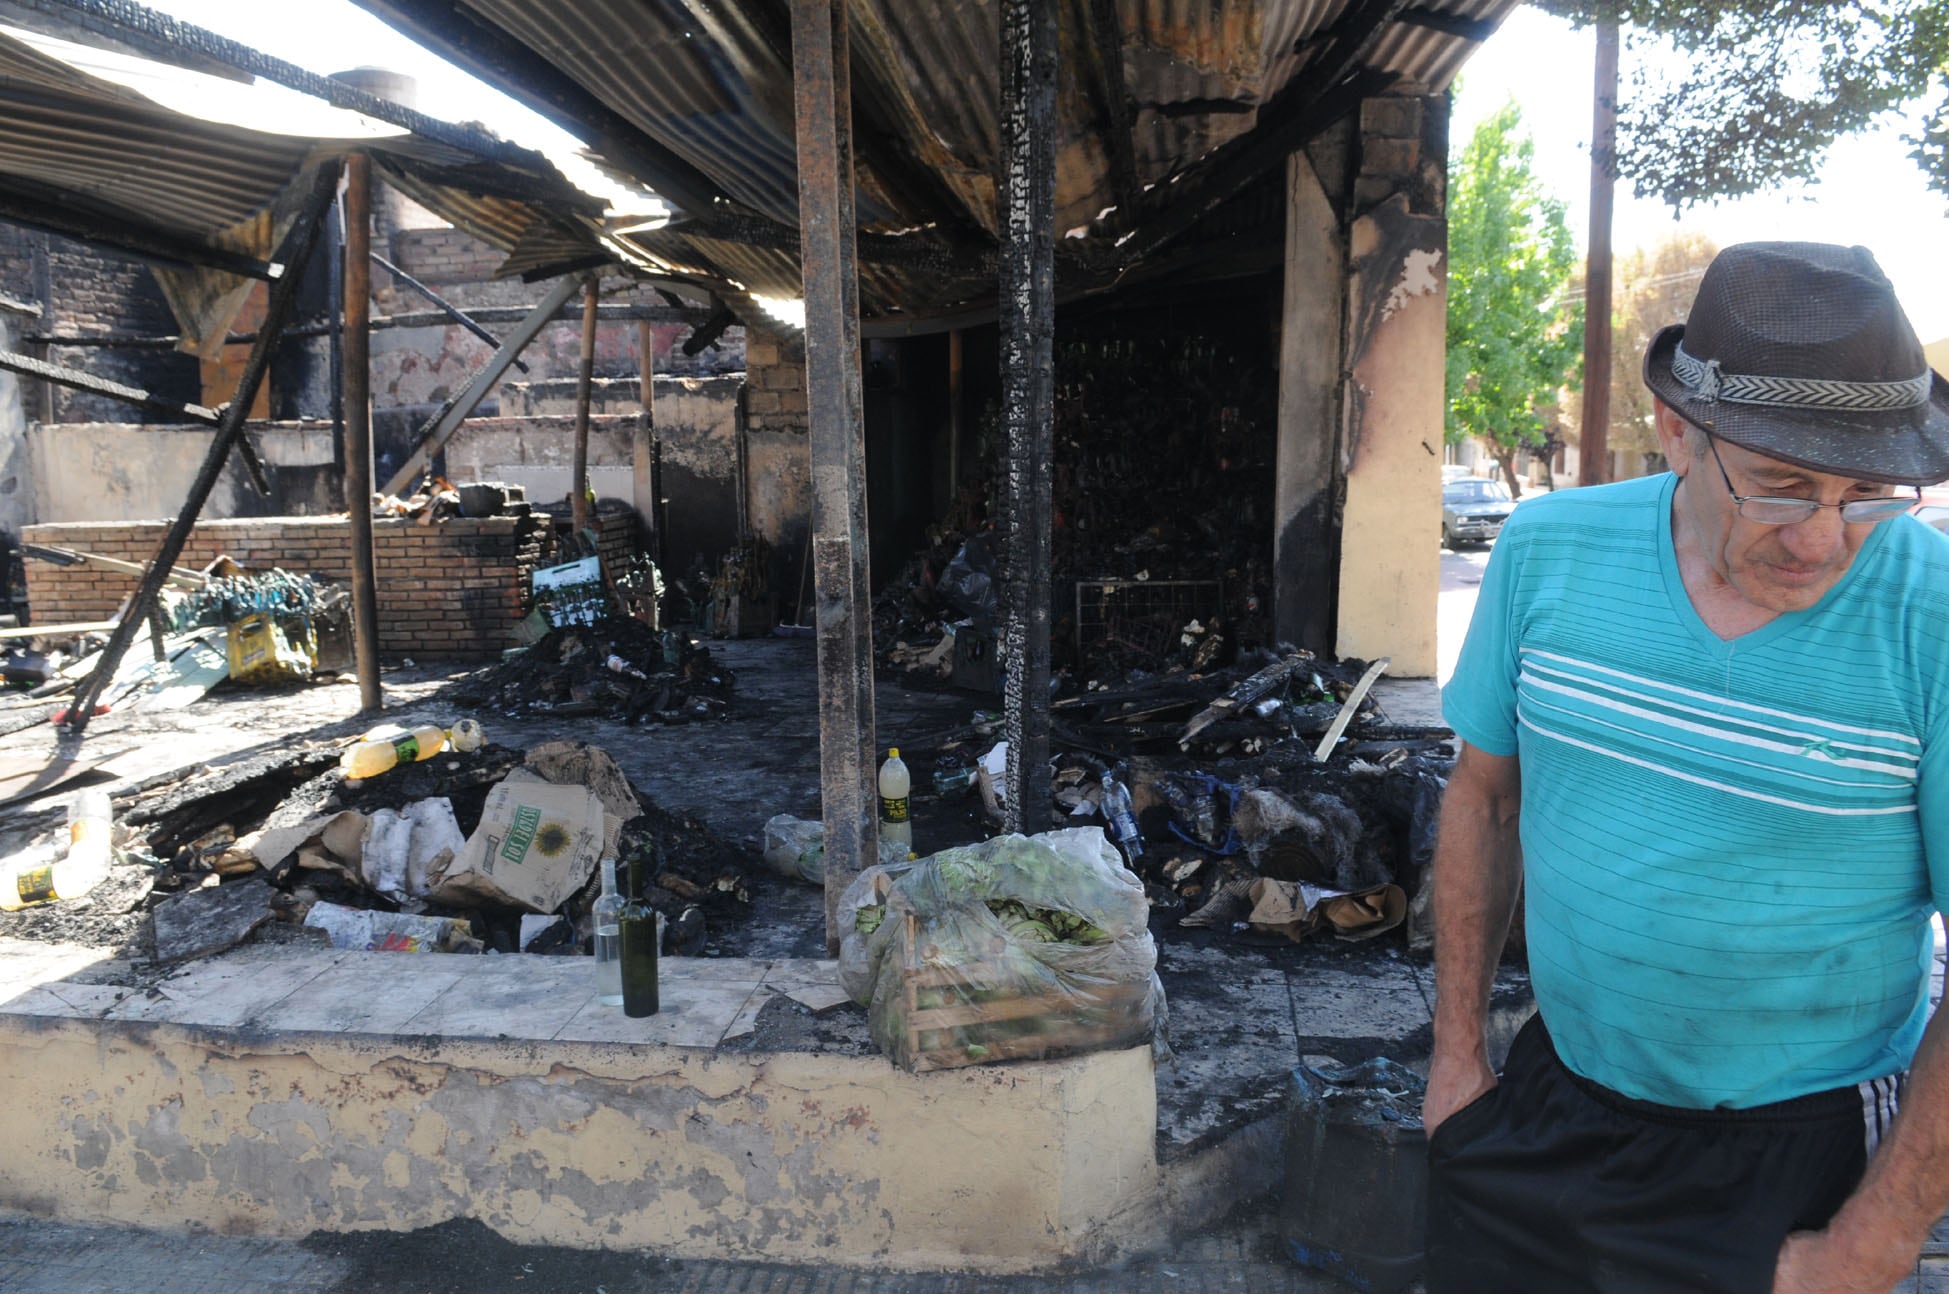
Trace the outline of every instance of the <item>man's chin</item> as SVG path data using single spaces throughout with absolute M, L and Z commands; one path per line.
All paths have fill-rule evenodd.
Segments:
M 1827 569 L 1804 573 L 1782 568 L 1766 568 L 1751 574 L 1740 582 L 1740 592 L 1751 604 L 1778 613 L 1802 611 L 1816 605 L 1846 572 Z

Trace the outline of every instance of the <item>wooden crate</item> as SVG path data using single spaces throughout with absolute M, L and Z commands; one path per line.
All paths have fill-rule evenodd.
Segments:
M 933 989 L 957 993 L 1004 980 L 998 972 L 985 977 L 981 961 L 947 968 L 927 964 L 926 950 L 921 946 L 916 917 L 907 913 L 903 932 L 901 1009 L 904 1022 L 904 1048 L 898 1060 L 913 1072 L 1026 1059 L 1043 1059 L 1101 1049 L 1139 1045 L 1151 1038 L 1150 977 L 1135 982 L 1091 984 L 1086 990 L 1051 989 L 1041 993 L 1014 993 L 986 1001 L 922 1007 L 920 997 Z M 1020 1025 L 1029 1020 L 1040 1025 L 1033 1033 L 1022 1032 Z M 971 1055 L 971 1045 L 985 1050 Z

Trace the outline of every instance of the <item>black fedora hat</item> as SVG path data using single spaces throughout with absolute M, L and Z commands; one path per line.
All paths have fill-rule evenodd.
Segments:
M 1788 463 L 1841 476 L 1900 484 L 1929 484 L 1949 478 L 1949 384 L 1933 373 L 1888 281 L 1866 248 L 1784 242 L 1739 244 L 1724 249 L 1707 269 L 1686 324 L 1667 327 L 1654 337 L 1644 357 L 1644 381 L 1654 394 L 1688 422 L 1737 445 Z

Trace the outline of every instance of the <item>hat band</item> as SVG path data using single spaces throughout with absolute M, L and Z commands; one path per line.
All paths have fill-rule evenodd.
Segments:
M 1933 383 L 1933 372 L 1926 368 L 1918 377 L 1904 381 L 1875 383 L 1813 378 L 1789 378 L 1723 373 L 1717 360 L 1700 361 L 1686 352 L 1681 341 L 1674 351 L 1671 373 L 1702 401 L 1724 401 L 1776 407 L 1881 411 L 1913 409 L 1928 403 Z

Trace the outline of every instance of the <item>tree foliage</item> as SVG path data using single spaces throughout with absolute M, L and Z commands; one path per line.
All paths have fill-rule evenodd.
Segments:
M 1642 248 L 1616 260 L 1614 267 L 1613 333 L 1610 414 L 1607 442 L 1610 449 L 1649 456 L 1659 449 L 1652 421 L 1652 398 L 1642 379 L 1642 358 L 1654 335 L 1669 324 L 1682 323 L 1689 314 L 1699 282 L 1718 249 L 1711 240 L 1698 233 L 1676 232 L 1648 251 Z M 1573 425 L 1581 421 L 1581 390 L 1566 391 L 1561 412 Z
M 1542 445 L 1544 425 L 1539 409 L 1550 401 L 1576 365 L 1580 351 L 1581 309 L 1564 303 L 1564 289 L 1578 263 L 1562 202 L 1545 193 L 1533 170 L 1533 147 L 1513 101 L 1478 126 L 1459 157 L 1451 159 L 1445 438 L 1454 444 L 1473 434 L 1490 447 L 1512 489 L 1519 488 L 1513 464 L 1519 448 Z
M 1814 177 L 1821 155 L 1837 139 L 1860 131 L 1883 114 L 1933 95 L 1938 99 L 1931 123 L 1915 144 L 1914 155 L 1936 188 L 1949 193 L 1949 110 L 1941 74 L 1949 64 L 1949 0 L 1860 0 L 1812 4 L 1799 0 L 1537 0 L 1538 6 L 1581 25 L 1614 19 L 1634 49 L 1666 41 L 1681 55 L 1677 60 L 1633 60 L 1629 84 L 1620 91 L 1617 175 L 1630 180 L 1639 197 L 1657 197 L 1679 209 Z

